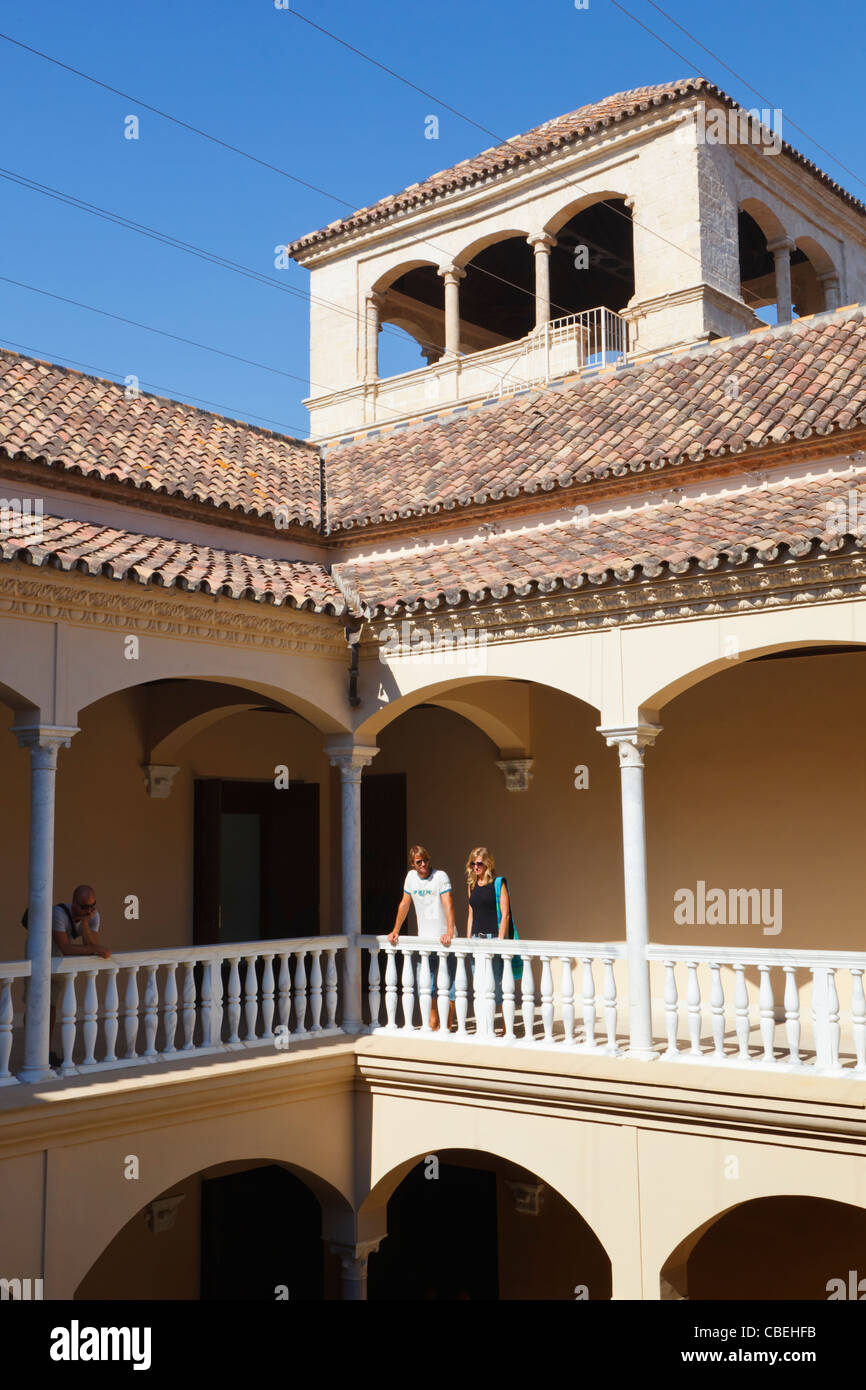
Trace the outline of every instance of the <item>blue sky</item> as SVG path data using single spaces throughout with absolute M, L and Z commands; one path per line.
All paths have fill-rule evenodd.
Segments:
M 150 0 L 146 5 L 90 0 L 84 6 L 43 0 L 38 5 L 6 8 L 0 30 L 139 99 L 129 102 L 0 39 L 3 109 L 0 166 L 243 264 L 304 293 L 307 271 L 274 269 L 274 248 L 359 207 L 496 143 L 491 137 L 357 57 L 270 0 Z M 245 357 L 277 370 L 244 365 L 0 281 L 0 343 L 33 355 L 76 364 L 117 380 L 133 374 L 148 388 L 288 433 L 306 435 L 307 307 L 302 298 L 226 271 L 2 179 L 1 276 Z M 607 0 L 576 10 L 574 1 L 378 0 L 374 6 L 343 0 L 291 0 L 293 7 L 504 138 L 609 93 L 702 71 L 748 107 L 761 104 L 752 92 L 674 27 L 646 0 L 622 0 L 627 9 L 685 56 L 679 58 Z M 864 200 L 866 172 L 854 99 L 859 92 L 866 20 L 850 2 L 794 0 L 772 13 L 748 0 L 704 7 L 670 0 L 662 7 L 783 110 L 785 137 Z M 336 196 L 326 197 L 150 114 L 139 102 L 157 106 Z M 792 126 L 796 122 L 854 172 L 848 174 Z M 439 140 L 425 139 L 425 117 L 439 116 Z M 128 115 L 139 117 L 139 139 L 123 138 Z

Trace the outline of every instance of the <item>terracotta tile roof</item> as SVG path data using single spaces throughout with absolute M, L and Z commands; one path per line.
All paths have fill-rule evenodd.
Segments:
M 327 514 L 329 531 L 445 511 L 496 500 L 727 455 L 848 429 L 866 421 L 866 310 L 854 307 L 683 353 L 577 379 L 490 404 L 479 409 L 337 446 L 326 454 Z
M 731 108 L 740 106 L 727 93 L 703 77 L 695 77 L 640 88 L 612 95 L 557 117 L 407 188 L 295 241 L 288 250 L 296 259 L 304 260 L 303 253 L 346 232 L 363 228 L 485 178 L 511 168 L 641 113 L 702 93 L 715 98 Z M 866 212 L 865 205 L 783 140 L 781 148 L 852 206 Z
M 849 507 L 849 493 L 860 488 L 857 515 L 866 518 L 866 478 L 859 479 L 827 478 L 760 488 L 725 497 L 659 503 L 622 515 L 579 516 L 568 523 L 535 527 L 518 534 L 495 534 L 480 541 L 443 543 L 420 554 L 355 560 L 337 566 L 341 584 L 355 591 L 370 610 L 456 604 L 467 598 L 477 600 L 579 587 L 634 578 L 638 568 L 649 579 L 694 568 L 715 569 L 723 556 L 738 564 L 785 545 L 799 558 L 818 546 L 833 550 L 840 544 L 838 509 Z M 866 547 L 866 521 L 859 542 Z
M 270 516 L 279 508 L 287 509 L 287 520 L 313 526 L 320 522 L 320 458 L 315 446 L 162 397 L 143 394 L 127 401 L 121 385 L 0 349 L 0 448 L 13 458 L 41 461 L 61 470 L 127 483 L 144 490 L 234 509 L 251 515 Z
M 18 559 L 31 564 L 156 585 L 294 607 L 335 614 L 341 613 L 346 606 L 341 591 L 322 565 L 267 558 L 126 531 L 72 519 L 43 516 L 41 537 L 9 536 L 0 540 L 0 559 L 8 561 Z

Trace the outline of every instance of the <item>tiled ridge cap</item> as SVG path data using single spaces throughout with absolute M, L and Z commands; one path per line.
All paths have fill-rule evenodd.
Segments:
M 344 448 L 353 447 L 369 438 L 387 434 L 414 433 L 455 422 L 476 411 L 504 409 L 515 399 L 532 395 L 540 399 L 549 394 L 577 391 L 596 382 L 625 377 L 633 373 L 650 373 L 663 363 L 729 351 L 759 337 L 764 341 L 780 339 L 819 326 L 844 323 L 864 314 L 864 304 L 856 303 L 796 319 L 789 323 L 763 326 L 738 335 L 661 351 L 614 366 L 601 367 L 570 376 L 542 387 L 531 387 L 469 405 L 452 405 L 439 412 L 393 426 L 380 423 L 333 444 L 321 446 L 325 465 Z M 327 525 L 325 535 L 343 534 L 397 521 L 416 519 L 546 492 L 556 495 L 575 488 L 574 478 L 560 482 L 555 481 L 505 489 L 488 488 L 482 495 L 453 495 L 429 505 L 409 507 L 398 510 L 371 512 Z M 674 467 L 681 458 L 680 454 L 648 462 L 637 460 L 626 465 L 602 469 L 590 479 L 581 480 L 577 486 L 587 486 L 610 477 Z M 720 458 L 768 447 L 768 443 L 784 443 L 794 433 L 790 430 L 785 440 L 767 441 L 737 449 L 725 444 L 711 456 Z M 798 439 L 809 437 L 813 430 L 810 426 Z M 835 432 L 842 432 L 840 426 L 833 426 Z M 862 419 L 849 428 L 857 428 Z
M 294 241 L 288 248 L 293 258 L 300 259 L 303 252 L 346 233 L 381 221 L 424 203 L 429 202 L 556 149 L 575 143 L 600 129 L 619 124 L 662 105 L 671 105 L 687 97 L 700 93 L 716 98 L 730 108 L 747 111 L 760 108 L 745 107 L 708 79 L 698 76 L 614 93 L 596 101 L 549 119 L 538 126 L 467 158 L 412 185 Z M 866 213 L 866 205 L 783 138 L 782 149 L 857 211 Z M 583 122 L 573 130 L 544 136 L 550 130 L 573 118 Z M 631 99 L 631 103 L 619 111 L 605 109 L 615 102 Z M 521 149 L 516 142 L 530 141 L 534 136 L 540 137 L 536 145 Z

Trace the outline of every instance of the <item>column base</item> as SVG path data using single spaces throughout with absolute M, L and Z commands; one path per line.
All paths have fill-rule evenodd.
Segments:
M 50 1067 L 44 1069 L 38 1068 L 25 1068 L 20 1071 L 15 1079 L 22 1084 L 30 1084 L 39 1083 L 45 1081 L 55 1081 L 59 1080 L 57 1072 Z
M 633 1048 L 629 1047 L 622 1055 L 627 1059 L 646 1061 L 656 1061 L 660 1059 L 660 1053 L 658 1049 L 654 1048 Z

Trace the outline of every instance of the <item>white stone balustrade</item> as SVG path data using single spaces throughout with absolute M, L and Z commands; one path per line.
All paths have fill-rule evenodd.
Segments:
M 51 972 L 65 980 L 58 1006 L 62 1059 L 59 1074 L 70 1076 L 97 1070 L 174 1060 L 195 1053 L 199 1055 L 277 1046 L 276 1027 L 293 1040 L 343 1033 L 337 1022 L 339 991 L 337 959 L 346 951 L 346 936 L 298 938 L 116 954 L 107 960 L 86 956 L 53 959 Z M 14 1079 L 9 1070 L 12 1035 L 12 988 L 15 980 L 29 974 L 30 962 L 0 964 L 0 1086 Z
M 664 968 L 665 1060 L 776 1069 L 832 1075 L 866 1074 L 866 995 L 863 982 L 866 969 L 866 954 L 819 951 L 742 950 L 734 948 L 666 946 L 653 943 L 647 949 L 647 957 Z
M 553 941 L 508 941 L 456 938 L 449 949 L 406 936 L 392 946 L 385 935 L 360 937 L 360 945 L 369 952 L 368 981 L 368 1018 L 371 1031 L 438 1038 L 473 1039 L 505 1045 L 558 1046 L 616 1056 L 625 1040 L 617 1038 L 617 998 L 613 963 L 625 957 L 624 943 L 584 943 Z M 455 1032 L 447 1033 L 449 994 L 449 957 L 454 957 Z M 436 1002 L 439 1030 L 429 1026 L 434 981 L 437 987 Z M 582 1021 L 576 1022 L 575 977 L 580 981 Z M 497 989 L 494 960 L 502 960 L 502 979 Z

